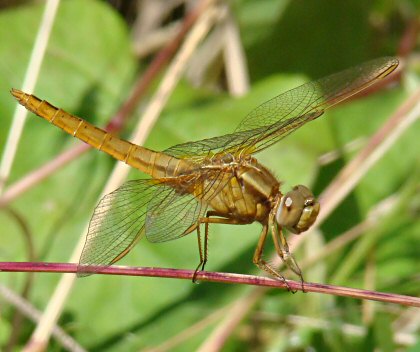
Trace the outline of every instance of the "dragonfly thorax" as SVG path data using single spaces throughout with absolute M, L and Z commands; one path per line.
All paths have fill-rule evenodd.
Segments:
M 306 187 L 302 185 L 297 185 L 289 192 L 282 196 L 279 206 L 276 213 L 276 220 L 279 226 L 284 227 L 293 233 L 298 234 L 305 231 L 310 228 L 316 219 L 320 209 L 320 204 L 315 198 L 312 192 Z

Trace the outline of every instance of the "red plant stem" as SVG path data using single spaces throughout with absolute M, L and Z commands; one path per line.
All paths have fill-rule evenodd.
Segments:
M 409 306 L 420 307 L 420 298 L 408 296 L 337 286 L 305 282 L 304 289 L 307 292 L 313 292 L 329 294 L 337 296 L 350 297 L 360 299 L 366 299 L 383 302 L 399 304 Z M 206 272 L 204 271 L 197 274 L 197 280 L 202 281 L 235 284 L 242 284 L 285 289 L 289 286 L 290 290 L 302 290 L 302 286 L 301 282 L 287 280 L 287 284 L 282 281 L 269 278 L 249 275 L 215 272 Z M 112 266 L 110 267 L 92 267 L 88 269 L 94 273 L 109 275 L 119 275 L 170 278 L 184 279 L 191 280 L 195 271 L 178 269 L 145 267 L 130 267 Z M 77 264 L 64 263 L 12 262 L 0 262 L 0 272 L 38 272 L 61 273 L 77 273 Z M 88 270 L 84 268 L 84 272 Z
M 33 187 L 58 170 L 90 149 L 90 146 L 86 144 L 79 144 L 76 146 L 63 152 L 39 168 L 31 172 L 7 188 L 7 190 L 0 197 L 0 209 L 6 206 L 28 190 Z

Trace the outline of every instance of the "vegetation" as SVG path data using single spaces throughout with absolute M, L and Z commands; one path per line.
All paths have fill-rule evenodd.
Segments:
M 337 107 L 257 156 L 282 180 L 285 192 L 297 183 L 310 186 L 316 195 L 323 195 L 325 220 L 318 229 L 287 239 L 297 247 L 294 253 L 307 281 L 409 296 L 420 296 L 418 247 L 420 242 L 420 126 L 415 108 L 419 99 L 418 10 L 414 1 L 336 1 L 236 0 L 217 10 L 212 35 L 203 39 L 204 45 L 193 49 L 191 61 L 186 61 L 187 74 L 182 76 L 167 102 L 161 100 L 162 111 L 144 145 L 160 151 L 177 143 L 230 133 L 247 113 L 265 101 L 300 84 L 377 57 L 398 55 L 402 63 L 400 75 L 380 87 Z M 54 333 L 47 350 L 78 350 L 79 345 L 90 351 L 131 351 L 138 350 L 175 351 L 213 350 L 234 351 L 338 351 L 351 350 L 412 351 L 419 349 L 417 308 L 391 304 L 315 293 L 291 293 L 285 290 L 207 282 L 126 276 L 96 275 L 76 280 L 68 296 L 63 292 L 55 294 L 63 299 L 63 309 L 56 308 L 62 333 Z M 8 140 L 16 104 L 9 89 L 22 87 L 44 10 L 44 3 L 11 1 L 0 12 L 0 149 L 3 159 L 8 145 L 15 144 L 18 150 L 4 186 L 0 184 L 0 261 L 5 262 L 68 262 L 112 173 L 116 161 L 94 150 L 82 154 L 81 143 L 29 113 L 22 135 Z M 173 22 L 185 20 L 186 7 L 181 5 L 169 11 L 157 28 L 138 29 L 147 6 L 115 6 L 100 0 L 61 1 L 33 92 L 38 96 L 99 126 L 119 127 L 123 120 L 122 135 L 128 139 L 165 76 L 165 71 L 152 71 L 145 94 L 132 98 L 133 87 L 156 62 L 155 53 L 140 51 L 155 33 Z M 6 351 L 46 343 L 34 330 L 46 332 L 51 316 L 45 317 L 39 325 L 25 315 L 26 303 L 42 312 L 53 311 L 51 298 L 61 278 L 59 274 L 1 273 L 0 278 L 0 344 Z M 244 226 L 214 225 L 211 230 L 208 271 L 263 275 L 251 262 L 260 228 L 255 224 Z M 172 242 L 153 244 L 144 239 L 122 260 L 120 265 L 192 269 L 198 264 L 197 239 L 194 234 Z M 229 53 L 216 55 L 213 61 L 206 59 L 224 45 L 226 22 L 238 28 L 247 63 L 246 70 L 229 79 Z M 249 73 L 250 91 L 238 99 L 229 94 L 233 79 L 244 79 L 243 90 Z M 344 199 L 333 199 L 347 183 L 334 181 L 347 164 L 348 193 Z M 65 155 L 71 156 L 54 172 L 44 168 Z M 120 109 L 129 100 L 139 104 L 129 113 Z M 390 142 L 387 150 L 371 145 L 373 134 L 376 142 Z M 265 258 L 274 255 L 274 247 L 268 241 Z M 24 301 L 12 302 L 9 289 Z M 171 65 L 175 60 L 168 51 L 163 56 Z M 128 179 L 144 177 L 131 169 Z M 164 33 L 173 41 L 177 28 Z M 222 16 L 227 8 L 233 23 Z M 392 133 L 406 126 L 392 141 Z M 398 122 L 386 131 L 388 121 Z M 285 272 L 285 277 L 296 280 L 295 275 Z M 367 166 L 372 155 L 376 161 Z M 351 164 L 358 157 L 361 164 Z M 32 183 L 27 188 L 22 180 Z

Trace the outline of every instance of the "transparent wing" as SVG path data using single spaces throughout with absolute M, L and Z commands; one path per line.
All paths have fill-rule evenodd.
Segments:
M 89 267 L 95 266 L 107 266 L 112 264 L 124 257 L 149 229 L 153 235 L 148 237 L 155 242 L 159 238 L 159 231 L 172 231 L 165 234 L 165 240 L 173 239 L 180 236 L 196 222 L 202 208 L 194 197 L 183 191 L 182 187 L 190 186 L 188 182 L 190 178 L 185 181 L 182 176 L 178 178 L 177 189 L 172 188 L 173 184 L 167 180 L 155 180 L 151 179 L 130 181 L 111 193 L 102 198 L 95 210 L 89 225 L 88 235 L 83 249 L 78 268 L 78 276 L 88 276 Z M 149 212 L 154 216 L 161 212 L 165 214 L 163 218 L 170 221 L 164 227 L 162 222 L 153 221 L 154 225 L 161 225 L 151 229 L 144 225 Z M 181 208 L 184 216 L 180 217 L 178 213 Z M 175 218 L 177 222 L 174 227 Z
M 199 202 L 195 196 L 190 194 L 186 194 L 180 198 L 175 189 L 173 189 L 166 194 L 160 193 L 155 195 L 149 205 L 150 210 L 148 210 L 147 214 L 145 227 L 147 239 L 151 242 L 163 242 L 175 239 L 183 236 L 191 232 L 198 223 L 198 219 L 203 215 L 207 207 L 205 203 Z
M 146 233 L 147 239 L 151 242 L 162 242 L 172 240 L 183 236 L 193 231 L 198 224 L 198 220 L 204 216 L 207 209 L 209 201 L 223 188 L 233 175 L 232 173 L 221 172 L 218 170 L 207 169 L 209 170 L 203 170 L 199 173 L 183 176 L 183 182 L 189 184 L 182 189 L 187 193 L 180 197 L 179 194 L 179 178 L 174 179 L 171 191 L 166 193 L 160 192 L 156 192 L 149 204 L 146 220 Z
M 173 146 L 164 152 L 179 158 L 190 158 L 198 162 L 207 156 L 220 153 L 245 154 L 251 154 L 262 150 L 275 143 L 306 123 L 322 115 L 325 110 L 361 91 L 392 72 L 399 65 L 396 58 L 385 57 L 367 62 L 360 65 L 312 82 L 307 83 L 284 93 L 262 104 L 248 114 L 233 133 L 217 137 L 194 142 L 190 142 Z

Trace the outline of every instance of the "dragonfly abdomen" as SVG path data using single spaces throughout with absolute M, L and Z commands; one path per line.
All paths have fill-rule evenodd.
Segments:
M 27 94 L 19 90 L 12 89 L 12 93 L 19 103 L 32 112 L 68 133 L 93 147 L 106 153 L 119 160 L 156 178 L 172 176 L 178 174 L 186 167 L 186 163 L 171 156 L 142 147 L 117 137 L 99 128 L 80 118 L 54 106 L 48 102 L 40 99 L 33 95 Z
M 133 148 L 129 152 L 127 156 L 126 163 L 139 169 L 155 178 L 164 178 L 177 176 L 188 172 L 192 167 L 189 162 L 174 157 L 161 152 L 156 152 L 133 144 Z

